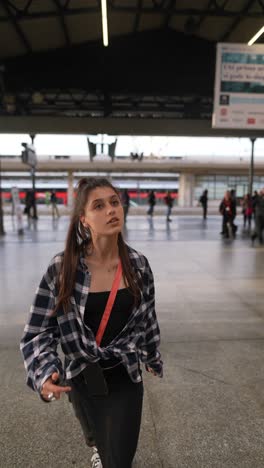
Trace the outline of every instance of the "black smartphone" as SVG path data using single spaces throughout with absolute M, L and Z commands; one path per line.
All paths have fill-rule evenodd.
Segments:
M 108 389 L 107 384 L 104 377 L 103 371 L 98 363 L 89 363 L 87 367 L 81 372 L 85 385 L 85 396 L 102 396 L 108 394 Z

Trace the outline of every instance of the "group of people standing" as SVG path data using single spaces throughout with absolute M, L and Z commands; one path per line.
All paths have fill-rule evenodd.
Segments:
M 242 201 L 243 227 L 245 231 L 247 229 L 250 235 L 253 244 L 257 237 L 261 245 L 263 242 L 264 218 L 264 189 L 261 189 L 259 192 L 255 191 L 253 195 L 249 193 L 245 195 Z M 237 202 L 235 190 L 225 191 L 224 197 L 220 203 L 219 210 L 223 217 L 222 228 L 221 234 L 226 238 L 232 237 L 235 238 L 237 229 L 237 225 L 235 224 L 235 220 L 237 213 Z M 251 229 L 252 219 L 256 222 L 254 230 L 251 234 Z

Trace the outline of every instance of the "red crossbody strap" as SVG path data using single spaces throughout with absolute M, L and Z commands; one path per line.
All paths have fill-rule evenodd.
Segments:
M 112 309 L 116 296 L 119 286 L 122 275 L 122 267 L 121 260 L 119 260 L 118 267 L 108 299 L 103 316 L 101 320 L 99 328 L 96 335 L 96 342 L 98 346 L 100 346 L 107 324 L 109 320 Z

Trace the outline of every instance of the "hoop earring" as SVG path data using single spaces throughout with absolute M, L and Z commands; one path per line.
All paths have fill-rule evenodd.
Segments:
M 79 221 L 77 226 L 76 229 L 76 239 L 79 246 L 80 246 L 85 243 L 88 243 L 91 239 L 91 233 L 90 229 L 86 227 Z

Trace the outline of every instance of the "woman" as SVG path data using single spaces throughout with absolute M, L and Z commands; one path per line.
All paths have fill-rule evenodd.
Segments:
M 235 211 L 233 202 L 231 196 L 230 191 L 226 191 L 224 197 L 221 202 L 219 208 L 219 210 L 223 217 L 222 227 L 222 231 L 221 233 L 225 238 L 229 238 L 230 236 L 235 237 L 236 229 L 233 222 L 234 218 L 234 213 Z
M 124 243 L 121 233 L 124 221 L 123 210 L 117 190 L 105 179 L 83 178 L 78 184 L 75 205 L 68 232 L 65 250 L 54 257 L 41 281 L 21 343 L 21 347 L 27 372 L 27 383 L 45 401 L 58 400 L 63 392 L 69 392 L 69 397 L 83 430 L 87 444 L 93 448 L 92 467 L 117 468 L 131 468 L 137 445 L 141 419 L 143 386 L 139 360 L 146 364 L 146 369 L 154 375 L 162 377 L 162 363 L 158 348 L 160 339 L 155 310 L 153 276 L 147 259 Z M 56 350 L 59 342 L 65 357 L 63 367 Z M 111 308 L 108 302 L 109 295 L 116 295 Z M 107 323 L 106 312 L 109 317 Z
M 248 228 L 249 232 L 251 229 L 251 225 L 253 210 L 253 204 L 251 195 L 248 192 L 248 194 L 244 196 L 242 203 L 243 224 L 244 229 L 246 229 L 246 226 L 248 222 Z

